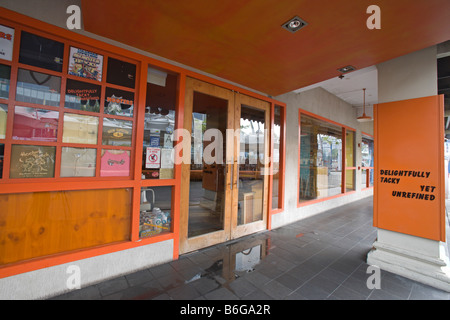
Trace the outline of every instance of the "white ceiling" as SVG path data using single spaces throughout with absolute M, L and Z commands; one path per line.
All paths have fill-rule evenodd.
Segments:
M 365 104 L 367 108 L 369 105 L 372 110 L 372 106 L 378 102 L 377 70 L 375 65 L 361 70 L 356 70 L 352 72 L 345 74 L 343 80 L 337 77 L 309 86 L 293 91 L 297 93 L 318 87 L 322 87 L 324 89 L 340 98 L 355 107 L 362 108 L 364 99 L 364 93 L 363 88 L 366 88 L 365 97 Z

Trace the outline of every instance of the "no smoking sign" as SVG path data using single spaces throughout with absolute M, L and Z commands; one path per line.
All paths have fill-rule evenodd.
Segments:
M 160 158 L 161 151 L 160 153 L 160 148 L 157 148 L 147 147 L 146 168 L 160 168 L 160 163 L 161 157 Z

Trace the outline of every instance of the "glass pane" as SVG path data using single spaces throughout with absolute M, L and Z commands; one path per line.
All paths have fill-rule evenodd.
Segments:
M 5 139 L 6 135 L 7 116 L 8 110 L 8 106 L 4 104 L 0 104 L 0 139 Z
M 342 128 L 332 124 L 301 114 L 301 133 L 300 156 L 300 179 L 299 183 L 300 195 L 300 202 L 332 196 L 341 193 L 342 169 Z
M 14 116 L 13 135 L 13 139 L 18 140 L 44 141 L 55 142 L 57 141 L 57 135 L 59 116 L 59 112 L 55 111 L 33 108 L 16 106 Z
M 149 81 L 147 84 L 147 91 L 145 121 L 143 148 L 142 179 L 152 179 L 156 178 L 163 179 L 174 179 L 174 152 L 173 133 L 175 126 L 176 111 L 175 110 L 177 90 L 177 76 L 149 68 Z M 160 154 L 160 162 L 156 161 L 154 154 Z
M 362 169 L 361 172 L 361 189 L 367 188 L 368 186 L 367 181 L 367 177 L 368 169 Z
M 60 72 L 62 71 L 64 48 L 64 44 L 60 42 L 42 37 L 37 35 L 22 31 L 19 58 L 19 62 L 25 64 Z
M 4 149 L 5 145 L 4 144 L 0 144 L 0 178 L 4 177 L 3 176 L 3 171 L 4 155 Z
M 370 172 L 369 181 L 369 187 L 373 187 L 374 183 L 374 169 L 370 169 L 369 172 Z
M 101 86 L 93 84 L 77 81 L 71 79 L 67 79 L 65 101 L 65 107 L 67 108 L 93 112 L 100 112 L 101 90 Z
M 121 150 L 102 150 L 101 163 L 101 169 L 100 176 L 130 176 L 130 152 Z
M 171 213 L 172 191 L 171 185 L 166 187 L 153 187 L 141 188 L 140 220 L 139 229 L 139 237 L 144 238 L 163 233 L 171 232 L 171 224 L 172 218 Z
M 96 161 L 96 149 L 78 148 L 64 147 L 62 148 L 61 163 L 61 170 L 60 177 L 95 177 Z
M 106 88 L 106 95 L 104 113 L 106 114 L 133 117 L 134 101 L 134 93 L 116 89 Z
M 362 161 L 361 166 L 364 167 L 373 167 L 374 165 L 374 161 L 373 163 L 374 156 L 373 152 L 374 148 L 373 140 L 369 139 L 363 137 L 362 140 L 361 150 L 362 156 Z
M 16 92 L 16 101 L 26 102 L 31 103 L 49 106 L 60 106 L 60 96 L 61 78 L 29 70 L 19 69 Z
M 1 65 L 0 63 L 0 98 L 7 99 L 9 98 L 9 94 L 10 80 L 11 67 L 6 65 Z
M 10 172 L 10 178 L 50 178 L 54 177 L 54 173 L 55 153 L 56 147 L 23 145 L 12 145 Z
M 225 161 L 224 157 L 226 148 L 224 138 L 223 158 L 218 154 L 214 154 L 215 160 L 207 163 L 203 161 L 203 152 L 208 146 L 209 141 L 204 142 L 203 137 L 206 130 L 211 129 L 216 130 L 216 134 L 226 137 L 227 122 L 228 114 L 228 101 L 220 98 L 197 92 L 194 92 L 193 102 L 191 155 L 190 178 L 189 207 L 188 237 L 191 237 L 219 230 L 223 230 L 223 223 L 225 200 Z
M 353 170 L 346 170 L 346 191 L 351 191 L 355 190 L 355 176 L 356 178 L 355 171 L 356 173 L 355 169 L 351 169 Z
M 136 65 L 126 62 L 122 61 L 112 58 L 108 58 L 107 77 L 107 82 L 109 83 L 118 85 L 130 88 L 135 88 Z
M 65 113 L 64 118 L 63 143 L 68 143 L 93 144 L 97 144 L 98 129 L 99 121 L 98 117 L 82 115 L 75 114 Z
M 355 136 L 355 132 L 351 131 L 346 131 L 346 155 L 345 153 L 346 161 L 346 167 L 355 167 L 355 157 L 354 150 Z
M 238 181 L 239 192 L 238 217 L 238 225 L 246 224 L 263 219 L 264 187 L 264 176 L 260 173 L 264 167 L 266 123 L 265 122 L 265 111 L 253 108 L 245 105 L 241 105 L 240 130 L 239 170 Z
M 104 118 L 103 123 L 103 130 L 102 141 L 103 145 L 126 146 L 130 147 L 132 144 L 132 130 L 133 122 L 131 121 L 120 120 L 116 119 Z
M 81 49 L 72 47 L 70 49 L 69 61 L 68 74 L 77 76 L 93 80 L 102 81 L 103 60 L 103 56 L 99 54 Z
M 273 173 L 272 180 L 273 178 L 272 187 L 272 209 L 279 209 L 279 193 L 280 189 L 279 180 L 281 172 L 279 172 L 280 168 L 279 163 L 280 165 L 280 154 L 282 146 L 281 143 L 281 137 L 282 115 L 282 108 L 279 106 L 274 106 L 274 129 L 272 133 L 273 145 L 273 152 L 272 159 Z

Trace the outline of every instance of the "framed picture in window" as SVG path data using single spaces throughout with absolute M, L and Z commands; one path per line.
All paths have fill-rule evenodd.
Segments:
M 9 60 L 7 61 L 12 61 L 13 50 L 14 38 L 14 32 L 15 30 L 6 26 L 0 25 L 0 59 Z
M 68 72 L 69 74 L 93 80 L 102 81 L 103 59 L 103 55 L 77 48 L 71 46 L 69 57 L 69 67 Z
M 20 145 L 12 145 L 11 154 L 10 174 L 10 178 L 14 179 L 27 178 L 50 178 L 54 177 L 55 153 L 56 147 L 48 146 Z

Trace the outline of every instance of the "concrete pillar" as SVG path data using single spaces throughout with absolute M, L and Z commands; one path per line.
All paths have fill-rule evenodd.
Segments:
M 378 236 L 367 258 L 367 264 L 376 265 L 382 269 L 443 290 L 450 292 L 450 273 L 447 243 L 423 238 L 382 229 L 378 229 Z M 391 102 L 437 95 L 437 54 L 436 47 L 431 47 L 377 65 L 378 73 L 378 93 L 379 103 Z

